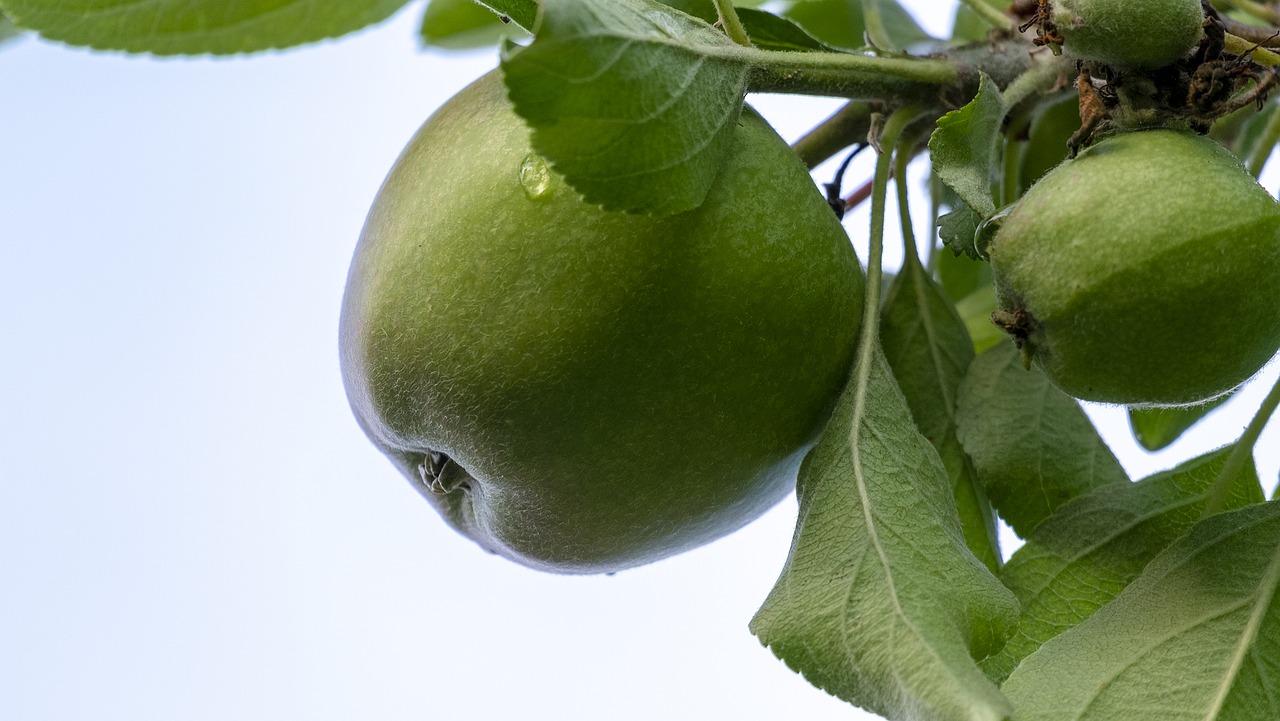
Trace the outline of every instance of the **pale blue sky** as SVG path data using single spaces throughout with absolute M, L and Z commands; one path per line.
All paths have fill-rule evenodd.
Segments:
M 538 574 L 486 554 L 450 530 L 361 435 L 346 405 L 337 368 L 336 325 L 346 266 L 371 198 L 400 148 L 434 107 L 494 63 L 492 51 L 459 56 L 421 52 L 414 39 L 417 3 L 390 23 L 342 41 L 248 59 L 159 60 L 90 53 L 29 39 L 0 50 L 5 150 L 0 165 L 0 330 L 0 718 L 27 721 L 198 719 L 569 719 L 851 719 L 859 716 L 782 667 L 745 629 L 786 558 L 795 511 L 790 500 L 741 533 L 684 556 L 611 577 L 569 578 Z M 1115 449 L 1136 477 L 1233 438 L 1244 422 L 1238 414 L 1154 457 L 1129 441 L 1114 409 L 1098 409 Z M 806 100 L 798 115 L 765 98 L 759 106 L 791 137 L 830 104 Z M 1274 486 L 1280 444 L 1274 427 L 1265 440 L 1264 484 Z M 865 213 L 848 220 L 854 237 L 865 236 Z M 1256 406 L 1258 388 L 1235 407 Z

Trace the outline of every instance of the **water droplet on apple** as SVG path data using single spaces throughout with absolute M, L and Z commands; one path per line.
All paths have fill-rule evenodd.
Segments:
M 992 216 L 982 221 L 976 229 L 974 240 L 974 246 L 980 257 L 984 259 L 988 257 L 988 247 L 1008 216 L 1014 206 L 1010 205 L 996 211 Z
M 540 200 L 549 196 L 551 192 L 552 178 L 550 170 L 543 159 L 536 154 L 530 153 L 523 161 L 519 170 L 519 179 L 526 195 L 531 200 Z

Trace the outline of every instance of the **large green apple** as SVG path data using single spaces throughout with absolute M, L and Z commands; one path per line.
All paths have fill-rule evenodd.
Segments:
M 847 376 L 861 313 L 862 274 L 847 237 L 796 157 L 768 125 L 748 108 L 738 121 L 732 151 L 701 207 L 665 219 L 605 211 L 585 203 L 530 150 L 528 129 L 509 106 L 501 78 L 495 71 L 468 87 L 427 120 L 393 167 L 371 210 L 350 270 L 340 326 L 344 380 L 355 415 L 371 439 L 457 529 L 491 551 L 538 569 L 569 573 L 611 572 L 681 552 L 736 530 L 769 508 L 792 488 L 798 464 L 813 442 Z

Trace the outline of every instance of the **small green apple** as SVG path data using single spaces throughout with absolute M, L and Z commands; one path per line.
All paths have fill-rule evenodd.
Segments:
M 1204 16 L 1200 0 L 1052 0 L 1051 20 L 1062 37 L 1063 47 L 1072 55 L 1082 59 L 1099 61 L 1120 69 L 1152 70 L 1173 63 L 1189 53 L 1200 41 Z
M 374 203 L 350 270 L 341 319 L 341 358 L 345 383 L 356 417 L 371 439 L 457 529 L 491 551 L 539 569 L 568 573 L 611 572 L 681 552 L 737 529 L 768 509 L 793 487 L 795 473 L 846 379 L 860 320 L 863 277 L 848 238 L 792 151 L 759 116 L 747 108 L 738 121 L 733 149 L 700 208 L 664 218 L 605 211 L 586 203 L 530 149 L 528 129 L 510 107 L 501 78 L 495 71 L 468 87 L 429 118 L 397 161 Z
M 988 247 L 1000 309 L 995 316 L 1056 385 L 1080 399 L 1113 403 L 1162 406 L 1198 403 L 1225 393 L 1249 378 L 1274 356 L 1280 343 L 1280 204 L 1248 174 L 1233 155 L 1206 137 L 1175 130 L 1151 130 L 1111 136 L 1049 172 L 1011 209 Z

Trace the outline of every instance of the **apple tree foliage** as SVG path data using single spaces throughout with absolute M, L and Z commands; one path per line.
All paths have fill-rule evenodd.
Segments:
M 752 91 L 831 96 L 848 103 L 792 146 L 810 168 L 865 142 L 879 152 L 874 174 L 863 191 L 834 202 L 871 204 L 866 317 L 849 383 L 798 478 L 799 522 L 786 566 L 749 627 L 762 643 L 818 688 L 889 719 L 941 721 L 1167 721 L 1255 721 L 1280 718 L 1280 505 L 1266 499 L 1253 460 L 1254 445 L 1280 399 L 1275 388 L 1237 442 L 1140 481 L 1129 479 L 1078 404 L 1024 357 L 989 320 L 998 303 L 986 254 L 1006 209 L 1051 168 L 1107 133 L 1166 126 L 1210 135 L 1257 176 L 1280 136 L 1280 114 L 1268 101 L 1280 62 L 1280 11 L 1274 3 L 1206 2 L 1200 40 L 1172 66 L 1134 70 L 1107 57 L 1074 56 L 1052 18 L 1102 12 L 1128 12 L 1126 28 L 1163 27 L 1163 0 L 962 1 L 951 38 L 931 38 L 895 0 L 799 0 L 767 3 L 702 0 L 430 0 L 422 22 L 422 42 L 449 49 L 497 44 L 511 101 L 531 129 L 533 145 L 586 200 L 609 209 L 662 216 L 698 208 L 724 160 L 727 134 Z M 0 41 L 26 31 L 73 45 L 158 55 L 247 53 L 336 37 L 385 20 L 409 0 L 0 0 Z M 1133 434 L 1148 449 L 1160 449 L 1190 431 L 1223 399 L 1195 406 L 1130 409 Z M 935 229 L 911 229 L 906 164 L 925 153 L 931 159 Z M 881 260 L 889 183 L 897 183 L 907 260 L 887 284 Z M 1026 541 L 1006 559 L 994 532 L 999 518 Z M 1176 207 L 1188 225 L 1205 209 Z M 1094 208 L 1079 208 L 1079 222 L 1087 226 Z

